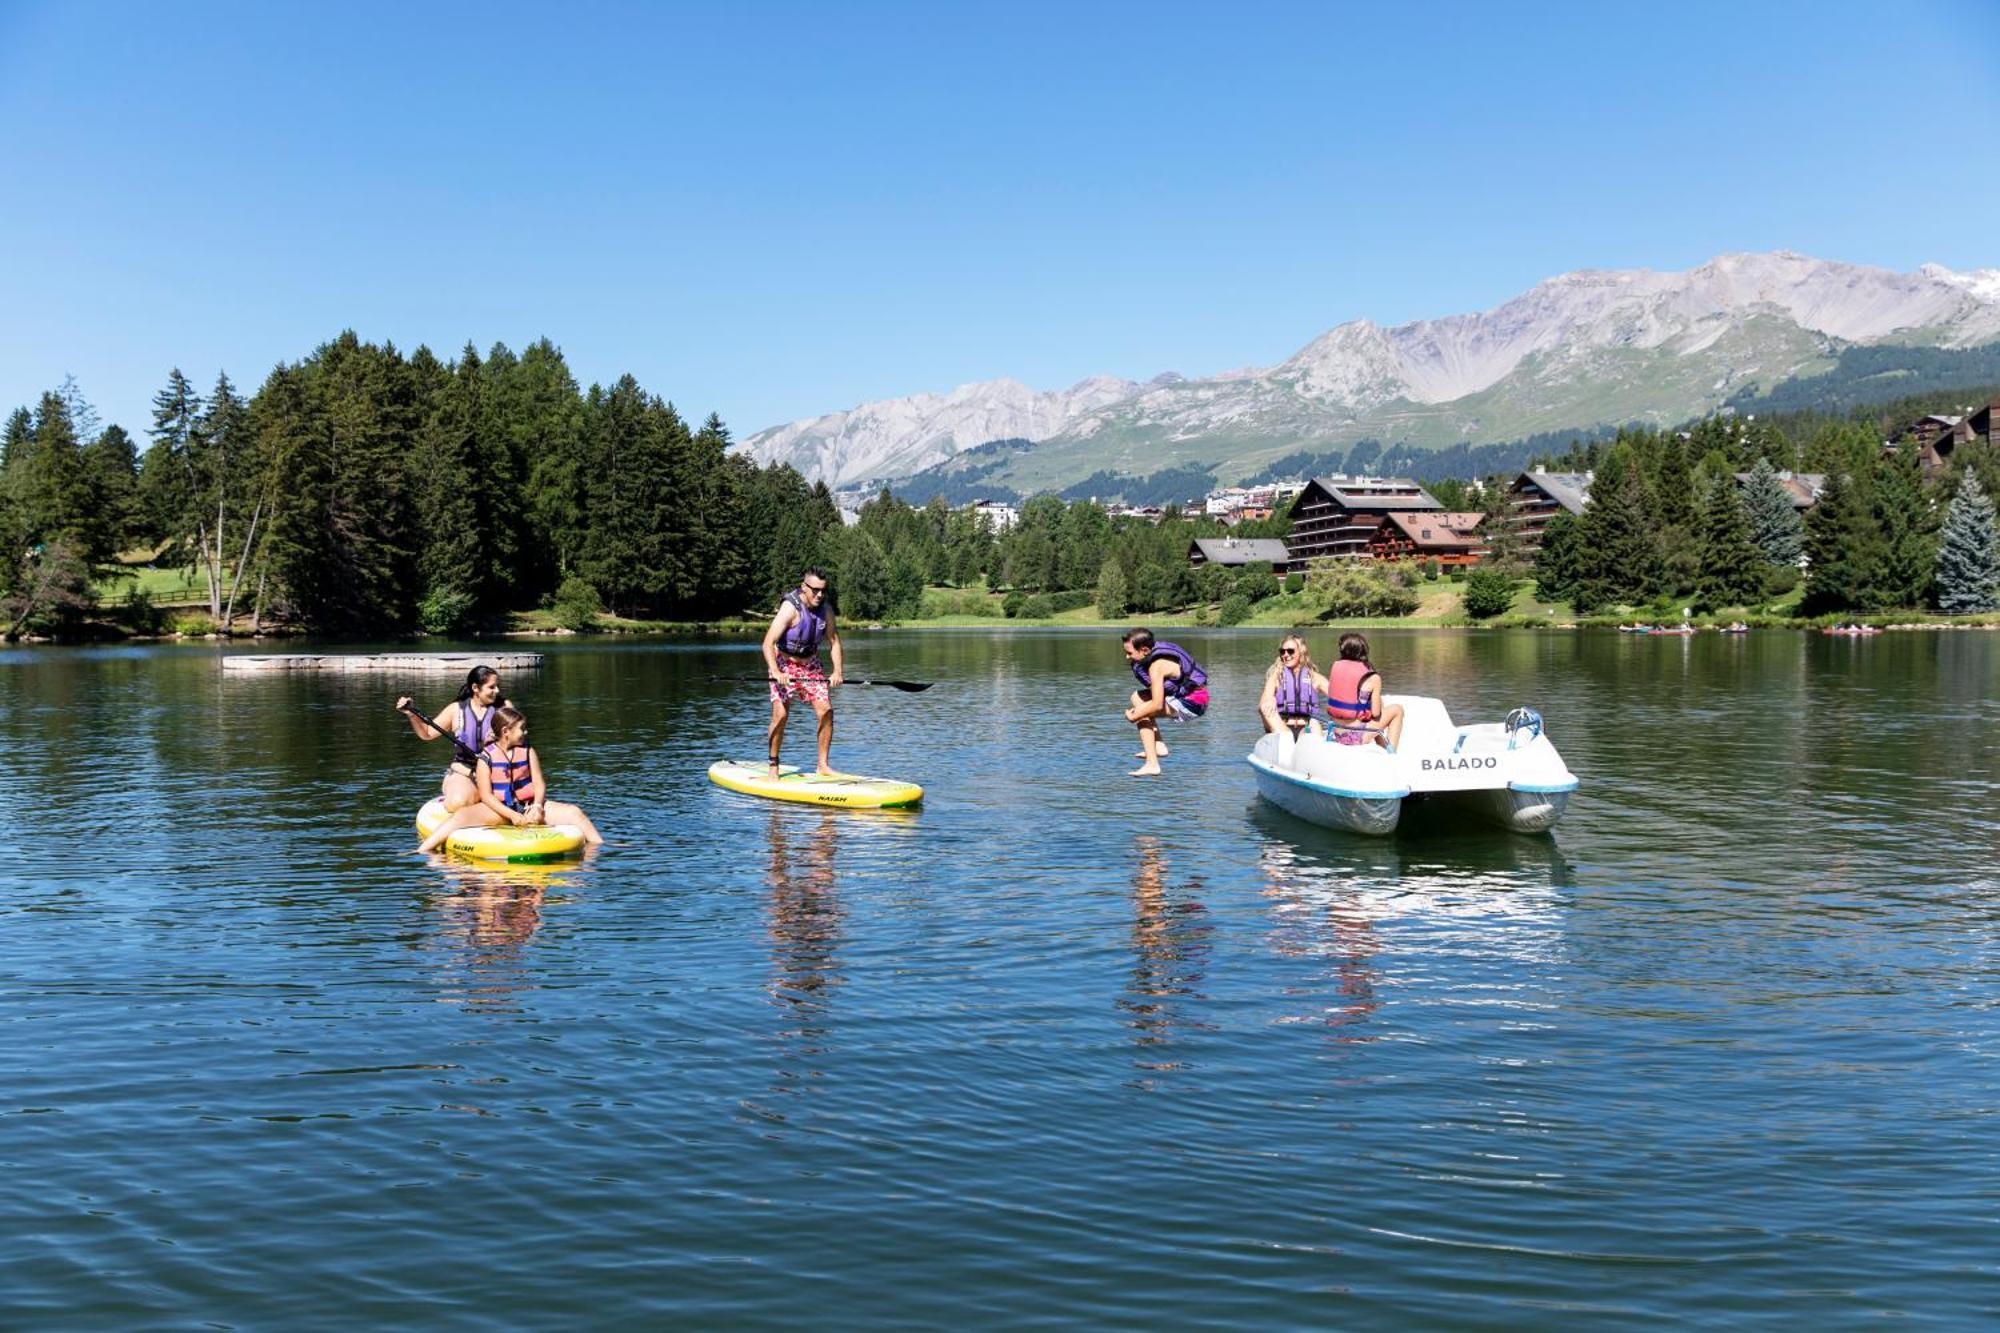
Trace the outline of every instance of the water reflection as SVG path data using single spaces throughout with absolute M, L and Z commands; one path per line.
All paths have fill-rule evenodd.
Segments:
M 439 867 L 445 882 L 429 903 L 437 923 L 429 947 L 441 958 L 440 999 L 474 1012 L 509 1015 L 525 1012 L 522 996 L 541 985 L 527 960 L 527 950 L 541 927 L 546 907 L 565 900 L 560 891 L 574 884 L 578 866 L 483 867 L 448 860 Z
M 1296 848 L 1275 838 L 1264 843 L 1259 857 L 1274 918 L 1270 947 L 1284 958 L 1325 962 L 1305 984 L 1285 987 L 1283 993 L 1310 1007 L 1279 1016 L 1278 1023 L 1319 1023 L 1332 1028 L 1339 1042 L 1370 1041 L 1366 1022 L 1381 1006 L 1378 990 L 1380 971 L 1372 962 L 1383 946 L 1372 919 L 1355 892 L 1327 891 L 1318 868 L 1303 864 Z
M 771 974 L 766 988 L 781 1017 L 772 1091 L 774 1095 L 799 1095 L 821 1076 L 831 1047 L 831 1000 L 845 980 L 838 951 L 843 939 L 845 911 L 838 889 L 836 865 L 842 833 L 841 816 L 830 811 L 813 813 L 773 808 L 768 819 L 768 932 L 772 947 Z
M 1421 806 L 1408 812 L 1396 837 L 1370 838 L 1318 829 L 1258 801 L 1248 810 L 1252 827 L 1263 838 L 1258 857 L 1272 898 L 1292 910 L 1308 904 L 1338 915 L 1343 930 L 1351 932 L 1365 925 L 1371 933 L 1392 926 L 1456 929 L 1458 923 L 1510 923 L 1554 928 L 1518 936 L 1496 930 L 1483 938 L 1488 947 L 1543 950 L 1560 942 L 1561 890 L 1572 882 L 1573 871 L 1554 838 L 1462 829 L 1448 810 Z
M 1177 1032 L 1208 1030 L 1213 1026 L 1193 1017 L 1194 1002 L 1206 999 L 1202 989 L 1213 929 L 1199 896 L 1205 883 L 1198 875 L 1179 886 L 1169 884 L 1169 865 L 1160 840 L 1152 834 L 1134 836 L 1135 861 L 1132 884 L 1134 966 L 1126 993 L 1117 1000 L 1138 1050 L 1134 1065 L 1147 1073 L 1136 1085 L 1151 1089 L 1157 1081 L 1150 1076 L 1186 1067 L 1186 1060 L 1173 1049 Z

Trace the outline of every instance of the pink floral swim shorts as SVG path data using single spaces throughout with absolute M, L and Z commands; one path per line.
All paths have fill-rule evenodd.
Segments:
M 802 700 L 812 704 L 829 702 L 829 690 L 825 670 L 817 656 L 803 659 L 793 658 L 780 654 L 778 658 L 780 669 L 789 678 L 786 684 L 770 681 L 769 689 L 774 703 Z

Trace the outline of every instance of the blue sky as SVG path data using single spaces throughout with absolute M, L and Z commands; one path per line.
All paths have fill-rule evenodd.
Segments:
M 0 411 L 29 402 L 71 372 L 106 418 L 142 432 L 151 395 L 175 364 L 204 385 L 222 368 L 246 389 L 346 327 L 408 348 L 555 339 L 585 383 L 629 372 L 694 416 L 718 410 L 737 434 L 862 401 L 1008 375 L 1045 389 L 1095 374 L 1204 373 L 1279 360 L 1334 324 L 1364 316 L 1385 324 L 1488 307 L 1554 273 L 1582 267 L 1686 268 L 1722 251 L 1784 249 L 1895 268 L 2000 266 L 2000 4 L 1342 5 L 1013 4 L 388 5 L 0 3 Z

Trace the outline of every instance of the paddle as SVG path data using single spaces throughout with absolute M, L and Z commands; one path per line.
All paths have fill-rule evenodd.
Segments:
M 934 682 L 920 682 L 900 680 L 846 679 L 841 683 L 846 686 L 876 686 L 892 688 L 904 692 L 921 692 L 933 687 Z M 719 675 L 710 677 L 711 680 L 726 681 L 757 681 L 769 683 L 771 678 L 767 676 L 724 676 Z
M 451 740 L 454 748 L 455 757 L 470 767 L 477 767 L 477 754 L 462 742 L 455 734 L 432 718 L 410 706 L 404 704 L 399 710 L 423 722 L 437 732 Z

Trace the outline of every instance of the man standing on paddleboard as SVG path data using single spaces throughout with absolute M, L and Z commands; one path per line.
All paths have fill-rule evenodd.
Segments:
M 807 569 L 798 588 L 786 593 L 762 642 L 772 704 L 767 747 L 771 776 L 778 777 L 781 744 L 792 701 L 802 699 L 811 704 L 817 719 L 818 773 L 832 776 L 829 756 L 833 725 L 830 691 L 843 683 L 843 653 L 831 606 L 827 605 L 827 578 L 818 567 Z M 823 640 L 831 647 L 832 673 L 826 674 L 817 651 Z

